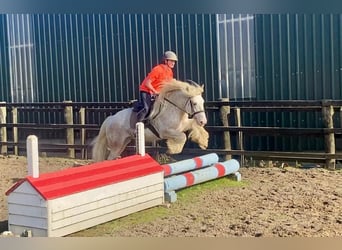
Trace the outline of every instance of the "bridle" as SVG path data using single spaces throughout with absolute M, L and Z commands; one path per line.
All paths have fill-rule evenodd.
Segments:
M 184 107 L 184 108 L 179 106 L 171 100 L 165 97 L 163 97 L 163 99 L 180 110 L 188 115 L 188 119 L 192 119 L 196 114 L 201 113 L 205 113 L 205 109 L 197 111 L 194 110 L 194 106 L 191 100 L 192 98 L 193 97 L 189 97 L 186 101 Z M 151 122 L 147 124 L 147 128 L 149 128 L 159 139 L 160 137 L 160 136 L 156 128 L 154 127 L 153 122 Z M 159 115 L 163 108 L 161 107 L 164 105 L 160 105 L 159 107 L 159 111 L 154 115 L 150 118 L 153 120 Z M 194 82 L 190 80 L 187 81 L 190 83 L 190 84 L 200 86 Z M 186 109 L 187 105 L 190 105 L 191 112 L 188 112 Z M 164 103 L 164 101 L 161 101 L 161 103 Z
M 164 100 L 168 102 L 180 110 L 187 114 L 188 114 L 188 119 L 192 119 L 196 114 L 201 113 L 206 111 L 203 110 L 195 111 L 191 113 L 187 112 L 186 109 L 183 108 L 179 106 L 169 99 L 165 97 L 164 96 Z M 147 126 L 159 139 L 160 137 L 159 133 L 157 130 L 152 124 L 153 123 L 148 123 Z M 185 105 L 185 107 L 190 103 L 191 108 L 192 112 L 194 110 L 192 100 L 191 102 L 191 97 L 189 97 L 186 102 Z M 160 110 L 159 109 L 159 113 L 158 113 L 152 118 L 154 119 L 160 114 Z
M 204 110 L 194 111 L 193 102 L 192 104 L 191 97 L 189 97 L 185 104 L 185 107 L 189 104 L 191 108 L 192 113 L 190 113 L 185 109 L 181 107 L 180 107 L 169 99 L 165 97 L 164 100 L 165 100 L 171 104 L 176 107 L 180 110 L 187 114 L 188 114 L 188 118 L 191 119 L 197 114 L 200 113 L 205 112 Z

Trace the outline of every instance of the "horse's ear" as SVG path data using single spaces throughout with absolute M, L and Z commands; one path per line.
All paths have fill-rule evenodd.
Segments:
M 187 79 L 186 82 L 187 82 L 191 85 L 195 86 L 196 87 L 200 87 L 200 85 L 194 81 L 189 79 Z
M 203 90 L 204 90 L 204 84 L 202 84 L 200 85 Z

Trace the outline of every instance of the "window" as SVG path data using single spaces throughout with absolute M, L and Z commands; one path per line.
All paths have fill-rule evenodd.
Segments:
M 8 49 L 9 53 L 10 71 L 10 81 L 12 102 L 34 102 L 34 76 L 35 78 L 34 69 L 34 58 L 32 36 L 33 38 L 31 19 L 30 15 L 26 14 L 7 14 L 7 27 L 9 48 Z
M 232 100 L 242 100 L 255 98 L 256 94 L 255 79 L 255 66 L 254 43 L 254 15 L 237 15 L 217 14 L 217 21 L 218 60 L 219 70 L 219 84 L 220 98 L 228 98 Z

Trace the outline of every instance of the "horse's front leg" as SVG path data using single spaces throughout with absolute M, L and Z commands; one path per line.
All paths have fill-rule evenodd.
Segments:
M 190 140 L 198 144 L 201 149 L 206 149 L 208 146 L 209 135 L 207 131 L 203 127 L 196 125 L 195 126 L 194 125 L 190 131 L 189 129 L 189 136 Z
M 173 131 L 172 134 L 169 134 L 167 137 L 166 143 L 167 145 L 167 153 L 170 154 L 177 154 L 181 152 L 187 139 L 185 133 L 177 131 Z M 168 131 L 168 133 L 172 132 L 170 131 Z

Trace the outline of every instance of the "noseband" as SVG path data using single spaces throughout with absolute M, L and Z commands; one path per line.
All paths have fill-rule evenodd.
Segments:
M 203 110 L 195 111 L 191 113 L 187 112 L 185 109 L 180 107 L 176 104 L 167 98 L 164 98 L 164 100 L 165 100 L 179 109 L 185 113 L 188 114 L 188 118 L 191 119 L 197 114 L 199 113 L 206 112 Z M 190 103 L 191 109 L 192 112 L 194 110 L 193 105 L 192 101 L 191 103 L 191 98 L 188 98 L 187 102 L 186 100 L 185 108 L 189 102 Z

